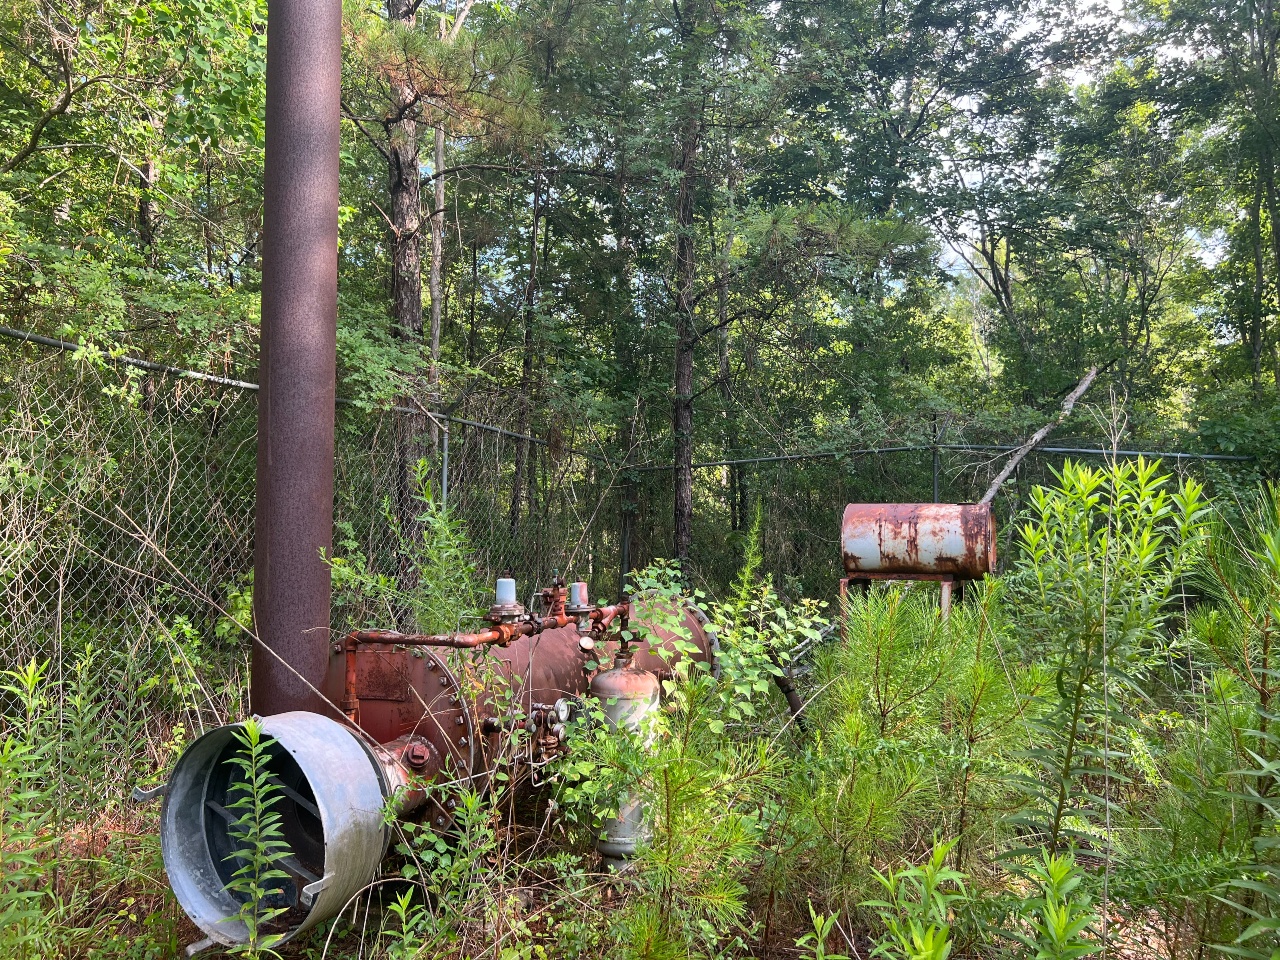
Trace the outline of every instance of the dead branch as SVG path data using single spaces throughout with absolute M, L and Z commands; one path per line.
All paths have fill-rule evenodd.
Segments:
M 981 499 L 979 504 L 988 504 L 992 502 L 1003 484 L 1013 472 L 1022 459 L 1044 440 L 1053 430 L 1064 422 L 1070 414 L 1075 404 L 1090 387 L 1098 372 L 1098 366 L 1090 368 L 1080 382 L 1065 399 L 1057 417 L 1042 427 L 1025 442 L 1013 452 L 1006 464 Z

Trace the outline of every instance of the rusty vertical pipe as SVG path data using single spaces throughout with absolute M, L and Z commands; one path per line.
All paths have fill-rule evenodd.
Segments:
M 268 23 L 261 345 L 260 351 L 255 544 L 254 610 L 258 639 L 252 656 L 251 709 L 260 714 L 323 709 L 323 702 L 311 687 L 323 688 L 328 662 L 331 580 L 320 550 L 330 551 L 332 534 L 336 333 L 341 25 L 341 0 L 268 0 Z

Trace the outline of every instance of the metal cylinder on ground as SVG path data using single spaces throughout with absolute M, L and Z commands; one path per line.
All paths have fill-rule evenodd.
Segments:
M 311 712 L 295 711 L 260 719 L 263 739 L 273 741 L 264 758 L 268 778 L 269 813 L 278 815 L 279 840 L 286 846 L 270 859 L 269 868 L 283 871 L 287 877 L 266 881 L 272 892 L 256 905 L 259 913 L 281 911 L 264 922 L 260 932 L 281 936 L 281 943 L 334 916 L 373 878 L 387 850 L 391 830 L 382 810 L 401 783 L 387 759 L 379 756 L 356 731 L 332 719 Z M 233 876 L 245 861 L 250 822 L 236 804 L 245 775 L 236 759 L 245 749 L 236 735 L 242 723 L 216 728 L 195 741 L 183 754 L 170 777 L 161 814 L 161 849 L 166 871 L 178 902 L 211 941 L 228 946 L 247 944 L 250 934 L 241 912 L 248 894 L 238 891 Z
M 610 732 L 623 731 L 629 735 L 650 736 L 650 725 L 659 708 L 660 682 L 655 674 L 636 665 L 630 649 L 618 652 L 611 669 L 598 673 L 591 681 L 590 694 L 599 701 Z M 636 853 L 638 846 L 647 836 L 644 807 L 640 799 L 631 794 L 620 798 L 617 814 L 606 820 L 596 844 L 597 850 L 606 864 L 613 869 L 621 869 Z

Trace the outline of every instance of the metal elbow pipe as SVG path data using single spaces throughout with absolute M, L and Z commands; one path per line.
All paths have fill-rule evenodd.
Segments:
M 334 916 L 374 878 L 392 837 L 387 804 L 413 802 L 404 790 L 411 778 L 392 753 L 374 746 L 349 726 L 313 712 L 293 711 L 260 719 L 263 735 L 272 739 L 266 761 L 273 797 L 268 810 L 279 815 L 279 832 L 289 851 L 269 865 L 288 876 L 267 882 L 273 891 L 260 903 L 260 910 L 282 910 L 262 928 L 287 940 Z M 180 758 L 170 778 L 161 814 L 161 851 L 170 883 L 180 904 L 211 942 L 233 947 L 247 943 L 251 932 L 240 916 L 248 897 L 237 892 L 233 876 L 245 861 L 240 858 L 245 821 L 236 815 L 231 787 L 243 774 L 232 759 L 243 749 L 236 736 L 240 723 L 213 729 L 194 742 Z

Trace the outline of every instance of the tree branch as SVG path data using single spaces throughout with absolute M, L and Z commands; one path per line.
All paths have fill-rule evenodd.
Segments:
M 455 13 L 453 22 L 447 34 L 444 38 L 448 43 L 453 43 L 457 38 L 476 0 L 463 0 Z
M 980 505 L 991 504 L 1002 485 L 1006 481 L 1023 458 L 1044 440 L 1052 430 L 1063 423 L 1070 414 L 1075 404 L 1090 387 L 1098 372 L 1098 367 L 1093 365 L 1075 388 L 1065 399 L 1057 417 L 1041 428 L 1012 454 L 1008 461 L 979 502 Z
M 75 95 L 90 86 L 111 78 L 106 75 L 99 75 L 85 80 L 75 85 L 68 83 L 57 101 L 43 112 L 33 128 L 26 144 L 12 157 L 0 165 L 0 176 L 9 173 L 27 159 L 37 148 L 44 129 L 54 119 L 67 111 Z
M 390 154 L 382 145 L 365 127 L 361 120 L 347 105 L 344 101 L 340 101 L 341 108 L 346 117 L 354 123 L 358 129 L 383 157 L 386 161 L 391 162 Z
M 466 171 L 495 171 L 511 173 L 530 173 L 542 175 L 568 173 L 607 179 L 614 179 L 615 173 L 576 167 L 525 167 L 501 164 L 471 163 L 450 167 L 423 178 L 423 183 L 430 183 L 439 178 Z

